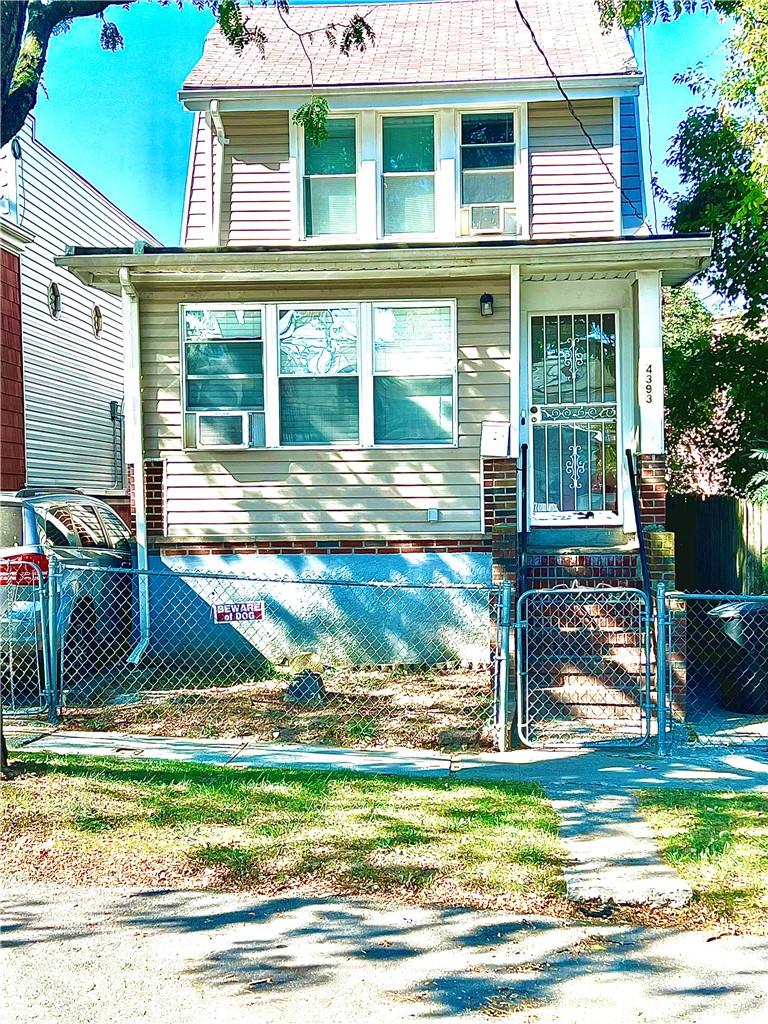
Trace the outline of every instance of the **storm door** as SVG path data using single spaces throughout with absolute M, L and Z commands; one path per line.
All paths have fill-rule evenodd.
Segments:
M 618 524 L 619 463 L 617 456 L 617 317 L 614 312 L 533 315 L 530 320 L 530 420 L 533 493 L 531 501 L 531 523 L 543 525 L 578 523 L 589 525 Z

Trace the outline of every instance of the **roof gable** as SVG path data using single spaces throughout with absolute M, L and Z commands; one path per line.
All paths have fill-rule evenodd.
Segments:
M 298 31 L 318 30 L 311 41 L 304 38 L 312 56 L 316 87 L 472 83 L 552 78 L 511 0 L 433 0 L 429 1 L 356 5 L 292 5 L 289 22 Z M 570 0 L 563 4 L 544 0 L 522 0 L 521 6 L 556 74 L 561 77 L 637 74 L 637 66 L 624 31 L 602 32 L 595 0 Z M 202 58 L 186 80 L 184 89 L 234 89 L 309 88 L 309 66 L 297 37 L 284 27 L 275 9 L 257 7 L 244 12 L 247 22 L 260 25 L 269 39 L 265 60 L 251 44 L 239 55 L 215 27 L 207 37 Z M 376 45 L 347 57 L 328 45 L 322 28 L 330 22 L 347 22 L 354 12 L 364 16 L 376 34 Z

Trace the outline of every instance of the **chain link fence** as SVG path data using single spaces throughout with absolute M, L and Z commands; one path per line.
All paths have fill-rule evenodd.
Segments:
M 589 745 L 631 746 L 643 744 L 649 737 L 651 722 L 651 609 L 643 592 L 634 589 L 609 586 L 597 588 L 540 589 L 523 594 L 518 602 L 518 734 L 524 745 L 539 747 L 565 747 Z
M 46 575 L 41 565 L 30 559 L 16 557 L 0 559 L 0 707 L 5 714 L 39 714 L 47 710 L 51 702 L 47 653 L 45 602 L 46 598 Z
M 695 744 L 735 747 L 750 745 L 768 748 L 768 596 L 727 594 L 694 594 L 674 592 L 659 600 L 660 618 L 659 629 L 664 632 L 666 643 L 667 727 L 672 745 L 677 749 Z
M 489 747 L 494 743 L 496 643 L 494 628 L 496 590 L 480 585 L 359 582 L 322 579 L 270 579 L 214 574 L 76 568 L 60 567 L 54 589 L 59 636 L 55 672 L 64 727 L 196 737 L 250 736 L 258 740 L 343 746 L 412 746 L 449 749 Z

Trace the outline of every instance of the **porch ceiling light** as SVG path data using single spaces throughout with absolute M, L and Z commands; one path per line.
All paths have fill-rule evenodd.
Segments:
M 485 292 L 480 298 L 480 312 L 482 316 L 492 316 L 493 314 L 494 299 L 492 294 Z

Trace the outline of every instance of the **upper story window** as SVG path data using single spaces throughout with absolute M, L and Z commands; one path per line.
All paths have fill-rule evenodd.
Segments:
M 461 200 L 463 205 L 478 204 L 505 204 L 514 202 L 515 184 L 514 180 L 515 152 L 514 114 L 510 113 L 464 114 L 461 118 Z
M 435 230 L 435 129 L 433 115 L 385 116 L 382 120 L 382 156 L 383 234 L 432 234 Z
M 355 235 L 357 230 L 356 204 L 356 177 L 357 161 L 356 122 L 354 118 L 330 118 L 327 123 L 328 138 L 316 145 L 305 137 L 304 156 L 304 226 L 306 237 L 329 235 Z
M 185 385 L 185 444 L 189 447 L 207 447 L 238 448 L 263 446 L 265 433 L 264 402 L 263 336 L 261 308 L 238 307 L 183 309 L 183 346 Z

